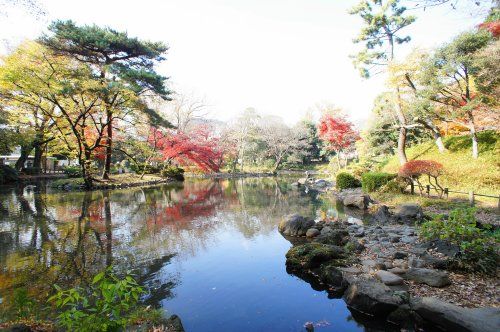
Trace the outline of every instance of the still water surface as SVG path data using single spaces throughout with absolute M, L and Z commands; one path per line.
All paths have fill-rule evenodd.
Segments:
M 28 287 L 33 295 L 42 297 L 50 291 L 53 284 L 72 286 L 86 282 L 107 265 L 113 265 L 118 274 L 132 271 L 137 278 L 150 291 L 144 300 L 148 303 L 162 308 L 166 313 L 179 315 L 187 331 L 304 331 L 304 323 L 309 321 L 316 324 L 316 331 L 353 331 L 370 330 L 354 319 L 342 299 L 329 299 L 326 291 L 316 291 L 306 282 L 286 272 L 285 254 L 292 244 L 278 233 L 277 226 L 282 217 L 293 212 L 318 218 L 327 215 L 343 214 L 334 202 L 291 186 L 293 179 L 262 179 L 212 180 L 188 180 L 182 184 L 92 192 L 63 192 L 50 189 L 44 185 L 17 187 L 0 187 L 0 295 L 4 304 L 8 302 L 14 288 L 22 286 Z

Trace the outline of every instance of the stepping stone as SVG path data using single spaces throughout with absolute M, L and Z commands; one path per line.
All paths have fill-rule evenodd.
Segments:
M 387 271 L 381 270 L 380 270 L 375 273 L 376 278 L 378 279 L 386 285 L 390 286 L 393 285 L 400 285 L 404 283 L 404 279 L 399 276 L 393 273 Z

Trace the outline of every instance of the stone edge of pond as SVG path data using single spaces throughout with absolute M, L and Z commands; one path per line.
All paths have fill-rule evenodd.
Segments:
M 183 181 L 174 180 L 176 179 L 167 178 L 165 179 L 158 179 L 146 181 L 141 181 L 126 183 L 118 183 L 94 184 L 90 189 L 86 189 L 83 185 L 76 185 L 68 183 L 68 184 L 56 186 L 52 187 L 52 188 L 61 190 L 66 191 L 85 191 L 106 190 L 121 189 L 133 187 L 142 187 L 158 185 L 163 184 L 175 183 L 177 182 L 181 183 Z
M 349 308 L 362 317 L 369 317 L 373 320 L 381 320 L 402 328 L 438 326 L 447 331 L 500 331 L 500 308 L 492 307 L 464 308 L 432 296 L 411 295 L 408 285 L 402 281 L 411 280 L 427 284 L 428 280 L 415 279 L 411 273 L 422 272 L 426 275 L 433 271 L 439 277 L 445 276 L 446 283 L 428 285 L 435 287 L 442 287 L 448 285 L 447 272 L 425 268 L 417 257 L 411 265 L 403 274 L 398 269 L 382 267 L 383 263 L 373 260 L 360 261 L 365 245 L 358 248 L 354 244 L 369 231 L 366 226 L 350 225 L 344 222 L 316 222 L 298 215 L 290 215 L 282 220 L 278 228 L 281 234 L 293 244 L 286 256 L 286 264 L 287 272 L 297 276 L 310 284 L 313 289 L 327 291 L 330 297 L 343 298 Z

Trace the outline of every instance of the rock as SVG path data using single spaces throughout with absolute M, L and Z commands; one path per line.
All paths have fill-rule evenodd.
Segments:
M 384 264 L 381 262 L 379 262 L 369 259 L 365 260 L 362 260 L 361 263 L 363 267 L 362 267 L 365 272 L 369 272 L 374 271 L 383 270 L 386 268 Z
M 320 233 L 321 232 L 317 229 L 315 228 L 312 228 L 308 229 L 306 233 L 306 237 L 311 238 L 318 236 Z
M 355 194 L 351 195 L 347 195 L 343 200 L 343 204 L 346 206 L 355 207 L 359 209 L 367 209 L 368 205 L 370 201 L 369 196 L 362 194 Z
M 396 259 L 403 259 L 407 257 L 409 255 L 405 252 L 397 251 L 393 254 L 393 258 Z
M 449 278 L 448 273 L 432 269 L 420 268 L 410 268 L 406 274 L 406 278 L 414 281 L 418 283 L 423 283 L 433 287 L 442 287 L 452 284 Z
M 400 267 L 395 267 L 393 268 L 387 270 L 387 271 L 392 273 L 394 274 L 401 275 L 406 273 L 407 271 L 407 269 L 399 268 Z
M 348 288 L 345 294 L 346 303 L 351 307 L 357 310 L 371 315 L 386 316 L 403 304 L 404 304 L 403 298 L 397 295 L 385 285 L 373 280 L 355 280 Z
M 358 268 L 354 267 L 353 267 L 339 267 L 339 270 L 345 273 L 352 274 L 359 274 L 363 272 Z
M 323 282 L 329 286 L 329 290 L 339 296 L 341 296 L 349 284 L 344 279 L 342 271 L 338 268 L 331 265 L 329 265 L 321 269 L 320 277 Z
M 400 242 L 407 244 L 412 244 L 416 243 L 416 242 L 418 238 L 417 236 L 404 236 L 400 238 Z
M 387 318 L 388 321 L 396 324 L 402 327 L 404 327 L 411 328 L 412 322 L 413 319 L 411 310 L 409 305 L 408 304 L 404 304 L 400 306 L 395 310 L 396 311 L 391 312 Z
M 393 285 L 400 285 L 404 283 L 404 280 L 399 276 L 390 272 L 382 270 L 380 270 L 375 273 L 376 278 L 386 285 L 390 286 Z
M 335 229 L 328 227 L 324 227 L 321 232 L 321 234 L 317 236 L 314 240 L 316 242 L 338 246 L 344 246 L 349 240 L 349 234 L 347 230 L 341 228 Z
M 182 324 L 181 319 L 176 315 L 171 315 L 167 320 L 167 331 L 178 332 L 183 332 L 185 331 Z
M 335 260 L 344 258 L 344 252 L 343 248 L 335 246 L 312 242 L 293 247 L 286 253 L 286 267 L 292 270 L 296 270 L 316 268 L 320 266 L 321 264 Z
M 398 206 L 395 212 L 394 217 L 395 220 L 400 222 L 407 223 L 413 223 L 413 222 L 422 220 L 424 217 L 423 211 L 419 204 L 403 204 L 399 206 Z
M 384 223 L 388 223 L 390 220 L 392 216 L 390 212 L 388 207 L 384 205 L 381 205 L 373 215 L 372 217 L 372 221 L 375 222 Z
M 436 326 L 436 325 L 447 331 L 466 332 L 493 332 L 500 331 L 500 308 L 486 308 L 472 309 L 459 307 L 431 297 L 425 297 L 423 298 L 416 298 L 412 299 L 410 304 L 411 308 L 425 320 Z
M 307 178 L 301 178 L 297 180 L 297 184 L 300 185 L 305 185 L 307 182 Z
M 295 214 L 287 217 L 283 220 L 279 224 L 278 228 L 280 232 L 287 236 L 302 236 L 306 235 L 307 230 L 315 224 L 313 220 L 307 219 L 297 214 Z

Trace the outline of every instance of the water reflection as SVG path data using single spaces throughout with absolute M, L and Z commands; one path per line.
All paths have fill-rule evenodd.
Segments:
M 285 330 L 301 330 L 304 321 L 325 317 L 348 330 L 359 330 L 359 325 L 350 319 L 350 314 L 341 300 L 328 300 L 325 295 L 312 290 L 301 280 L 287 274 L 284 265 L 284 255 L 290 244 L 277 233 L 276 226 L 284 215 L 295 213 L 316 217 L 321 215 L 333 217 L 342 212 L 333 201 L 322 199 L 315 192 L 305 193 L 291 186 L 291 180 L 271 178 L 267 179 L 209 180 L 190 180 L 182 184 L 92 192 L 57 192 L 42 183 L 34 186 L 0 187 L 0 293 L 3 307 L 8 304 L 14 288 L 26 286 L 34 297 L 46 298 L 53 284 L 70 286 L 89 283 L 93 276 L 107 266 L 112 265 L 118 274 L 131 270 L 149 291 L 145 301 L 180 315 L 189 330 L 255 330 L 262 329 Z

